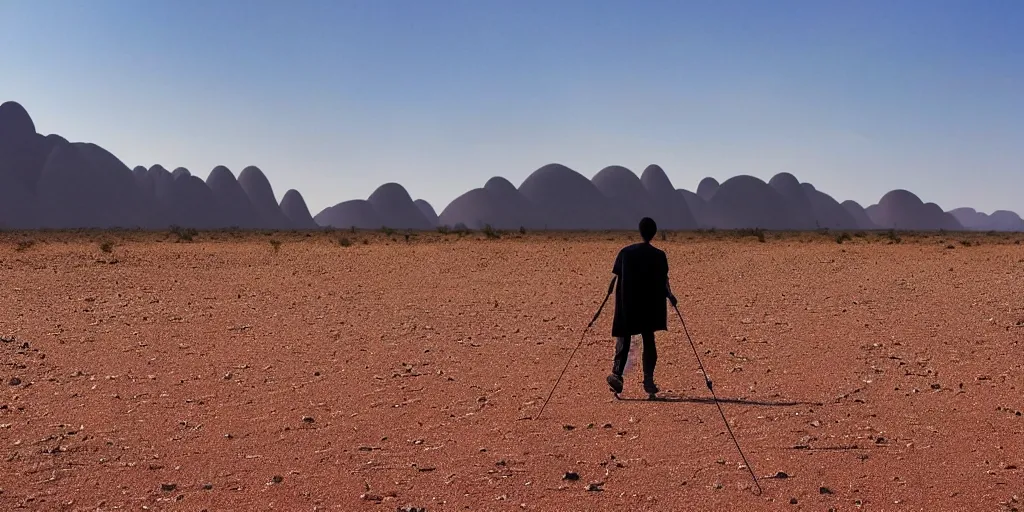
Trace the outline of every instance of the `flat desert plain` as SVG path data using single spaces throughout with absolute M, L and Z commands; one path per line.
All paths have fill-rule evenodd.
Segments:
M 1019 235 L 905 235 L 895 244 L 885 234 L 867 233 L 837 243 L 835 234 L 742 236 L 675 232 L 654 240 L 670 258 L 672 282 L 689 331 L 738 442 L 764 492 L 758 492 L 711 396 L 682 327 L 672 311 L 668 332 L 658 332 L 658 379 L 665 401 L 646 401 L 636 366 L 628 374 L 622 401 L 614 398 L 604 382 L 612 361 L 612 301 L 585 337 L 540 419 L 539 410 L 605 295 L 616 250 L 638 238 L 629 233 L 467 235 L 339 233 L 200 233 L 189 242 L 172 233 L 5 233 L 0 236 L 0 335 L 0 461 L 0 510 L 185 510 L 191 511 L 334 510 L 1013 510 L 1024 500 L 1024 250 Z

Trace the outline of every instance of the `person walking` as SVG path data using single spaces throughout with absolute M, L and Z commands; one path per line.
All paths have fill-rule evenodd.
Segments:
M 617 255 L 612 268 L 613 275 L 611 286 L 617 281 L 615 289 L 615 310 L 612 329 L 612 335 L 616 340 L 612 369 L 606 380 L 612 391 L 617 394 L 623 390 L 623 375 L 629 354 L 632 337 L 639 334 L 642 338 L 643 389 L 652 396 L 659 391 L 654 380 L 654 373 L 657 362 L 657 351 L 655 341 L 655 331 L 667 331 L 667 308 L 664 302 L 666 297 L 674 308 L 678 301 L 670 289 L 668 260 L 665 252 L 650 244 L 657 232 L 657 224 L 652 218 L 645 217 L 639 221 L 639 230 L 642 241 L 622 248 Z

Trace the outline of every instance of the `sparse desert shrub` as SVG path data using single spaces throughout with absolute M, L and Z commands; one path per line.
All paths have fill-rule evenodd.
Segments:
M 900 243 L 902 240 L 900 236 L 898 235 L 894 229 L 891 229 L 887 232 L 886 236 L 890 241 L 890 243 Z
M 438 234 L 439 233 L 443 235 L 448 235 L 450 232 L 450 228 L 446 225 L 442 225 L 437 227 Z
M 525 235 L 526 234 L 526 230 L 524 226 L 521 226 L 519 229 L 519 231 L 521 235 Z
M 353 244 L 352 243 L 350 239 L 346 237 L 341 237 L 338 241 L 339 245 L 343 247 L 349 247 Z
M 194 237 L 198 235 L 198 231 L 194 228 L 185 228 L 175 225 L 170 227 L 170 233 L 175 235 L 178 237 L 178 241 L 184 241 L 189 242 L 193 241 Z
M 499 232 L 494 229 L 490 224 L 486 224 L 483 228 L 482 231 L 488 239 L 497 239 L 501 236 Z
M 395 230 L 386 226 L 382 226 L 381 230 L 387 237 L 391 237 L 395 234 Z
M 280 241 L 276 239 L 271 239 L 269 242 L 270 244 L 273 248 L 275 252 L 278 252 L 281 245 Z
M 357 232 L 357 230 L 356 226 L 352 225 L 350 229 L 351 233 L 353 233 L 353 234 Z
M 105 253 L 111 253 L 113 249 L 113 243 L 109 241 L 104 241 L 99 246 L 101 251 Z
M 660 239 L 663 241 L 667 241 L 667 236 L 665 232 L 661 230 L 660 235 Z
M 363 239 L 362 243 L 365 245 L 369 245 L 369 239 Z
M 458 223 L 454 226 L 453 230 L 456 234 L 460 236 L 460 237 L 465 236 L 471 233 L 470 229 L 463 223 Z
M 757 238 L 759 242 L 763 243 L 766 242 L 765 235 L 764 231 L 760 228 L 755 228 L 751 229 L 740 229 L 735 232 L 741 237 L 748 236 L 752 236 Z
M 862 238 L 866 237 L 866 233 L 863 231 L 858 231 L 854 233 L 853 236 L 858 238 Z
M 35 243 L 35 241 L 30 239 L 25 239 L 17 242 L 15 249 L 18 253 L 26 250 L 32 247 Z
M 406 243 L 410 242 L 410 237 L 412 236 L 408 233 L 407 232 L 404 236 L 405 241 Z
M 946 249 L 950 249 L 950 250 L 955 248 L 956 247 L 952 244 L 948 244 L 947 246 L 946 244 Z
M 848 233 L 844 232 L 839 235 L 836 236 L 836 243 L 841 244 L 846 241 L 850 241 L 853 239 L 852 238 Z
M 965 239 L 960 241 L 961 245 L 965 246 L 966 247 L 970 247 L 972 244 L 973 243 L 969 240 Z

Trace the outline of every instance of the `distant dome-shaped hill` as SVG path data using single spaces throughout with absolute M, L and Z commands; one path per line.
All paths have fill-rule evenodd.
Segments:
M 238 182 L 249 198 L 256 212 L 260 217 L 260 227 L 270 229 L 286 229 L 290 228 L 290 223 L 281 211 L 270 182 L 259 168 L 254 166 L 247 166 L 239 175 Z
M 78 228 L 153 227 L 152 205 L 144 204 L 132 173 L 122 162 L 108 152 L 92 144 L 70 143 L 57 145 L 47 160 L 40 177 L 38 191 L 40 209 L 44 213 L 43 224 L 47 227 L 62 229 Z
M 937 230 L 942 229 L 953 230 L 962 229 L 952 216 L 944 213 L 940 208 L 927 206 L 914 194 L 904 189 L 898 189 L 886 193 L 877 204 L 865 209 L 873 223 L 883 229 L 914 230 Z
M 0 173 L 0 228 L 7 229 L 34 229 L 40 227 L 39 220 L 39 212 L 36 198 L 14 176 Z
M 986 230 L 989 220 L 989 215 L 977 211 L 973 208 L 965 207 L 951 210 L 948 213 L 952 214 L 967 230 Z
M 146 175 L 147 171 L 146 167 L 139 165 L 141 166 L 137 166 L 132 169 L 133 176 L 137 179 L 138 179 Z
M 262 218 L 257 212 L 245 191 L 239 183 L 233 173 L 226 167 L 221 165 L 214 168 L 207 177 L 206 182 L 216 200 L 222 207 L 228 227 L 237 227 L 243 229 L 254 229 L 262 226 Z
M 673 230 L 689 230 L 697 228 L 697 221 L 686 200 L 681 198 L 668 176 L 660 166 L 652 164 L 646 167 L 640 178 L 640 182 L 653 199 L 657 211 L 655 219 L 660 229 Z
M 841 205 L 850 215 L 856 223 L 859 229 L 870 230 L 878 229 L 878 227 L 871 219 L 866 212 L 865 208 L 855 201 L 851 200 L 846 200 L 841 203 Z
M 27 111 L 18 102 L 8 101 L 0 104 L 0 173 L 11 177 L 22 185 L 25 191 L 34 194 L 43 167 L 57 142 L 37 133 L 34 123 Z
M 938 223 L 939 229 L 950 231 L 960 231 L 964 230 L 963 225 L 959 223 L 954 216 L 942 210 L 942 208 L 937 204 L 932 202 L 924 203 L 925 212 L 929 219 L 935 219 Z
M 280 204 L 280 208 L 283 213 L 290 221 L 293 228 L 306 230 L 319 228 L 313 219 L 303 198 L 297 190 L 289 189 L 284 195 Z
M 0 104 L 0 147 L 7 145 L 17 145 L 36 134 L 36 129 L 33 121 L 28 113 L 19 103 L 12 101 L 8 101 Z
M 828 194 L 817 190 L 811 184 L 803 183 L 804 192 L 809 199 L 814 218 L 818 227 L 836 230 L 846 230 L 863 229 L 859 221 L 841 204 Z
M 73 143 L 75 148 L 91 168 L 94 175 L 98 177 L 102 185 L 97 191 L 96 200 L 105 203 L 117 220 L 113 227 L 131 227 L 154 228 L 159 226 L 160 220 L 154 205 L 139 194 L 139 189 L 133 172 L 117 157 L 98 145 L 90 143 Z
M 183 167 L 178 167 L 171 172 L 173 178 L 177 178 L 180 176 L 190 176 L 192 175 L 188 169 Z
M 74 145 L 70 144 L 59 144 L 50 154 L 43 168 L 38 185 L 38 194 L 40 210 L 43 215 L 42 224 L 48 227 L 58 229 L 68 229 L 94 227 L 103 228 L 115 226 L 118 220 L 108 206 L 97 200 L 103 186 L 102 178 L 95 173 Z
M 172 195 L 174 206 L 176 224 L 180 226 L 198 229 L 217 229 L 230 227 L 222 205 L 216 199 L 212 191 L 202 179 L 196 176 L 179 173 L 174 180 Z
M 699 182 L 696 192 L 697 195 L 705 201 L 710 201 L 721 185 L 714 177 L 706 177 Z
M 815 217 L 811 202 L 804 188 L 793 174 L 785 172 L 776 174 L 767 183 L 785 199 L 786 206 L 790 209 L 790 217 L 792 222 L 791 229 L 802 230 L 808 230 L 817 228 L 820 221 Z
M 414 203 L 432 227 L 437 227 L 439 224 L 438 216 L 430 203 L 422 199 L 416 199 Z
M 639 219 L 634 219 L 618 205 L 613 203 L 604 196 L 592 182 L 579 173 L 560 164 L 548 164 L 531 173 L 519 187 L 520 193 L 537 208 L 546 229 L 567 230 L 635 229 Z
M 634 219 L 637 224 L 642 217 L 650 217 L 657 221 L 665 222 L 666 213 L 658 210 L 654 199 L 644 186 L 638 177 L 630 170 L 621 166 L 607 166 L 590 179 L 597 189 L 614 205 L 627 212 L 629 219 Z
M 367 200 L 349 200 L 324 209 L 314 217 L 314 221 L 321 226 L 348 229 L 354 227 L 358 229 L 380 229 L 384 225 L 383 220 L 372 205 Z
M 711 227 L 706 217 L 707 213 L 707 202 L 695 193 L 685 189 L 678 189 L 677 192 L 689 209 L 693 216 L 697 228 L 706 229 Z
M 513 213 L 506 210 L 488 189 L 482 188 L 475 188 L 457 197 L 444 209 L 439 217 L 439 224 L 451 227 L 461 224 L 471 229 L 478 230 L 488 225 L 495 229 L 509 229 L 514 224 Z
M 485 183 L 484 187 L 499 204 L 500 209 L 507 215 L 508 225 L 491 225 L 496 229 L 517 229 L 521 227 L 528 229 L 539 229 L 544 227 L 544 219 L 533 204 L 508 180 L 500 176 L 494 176 Z
M 0 174 L 9 176 L 21 185 L 26 191 L 34 193 L 44 164 L 58 141 L 50 139 L 38 134 L 32 134 L 17 141 L 10 140 L 6 141 L 0 140 Z
M 433 227 L 415 204 L 407 191 L 398 183 L 386 183 L 375 190 L 367 200 L 373 207 L 381 218 L 384 226 L 397 229 L 428 230 Z
M 712 226 L 721 229 L 733 229 L 756 228 L 772 230 L 784 230 L 793 229 L 794 223 L 784 197 L 764 181 L 752 176 L 741 175 L 729 179 L 722 183 L 708 204 L 707 215 Z
M 1024 221 L 1016 212 L 1005 210 L 995 210 L 989 217 L 989 222 L 987 226 L 987 230 L 1003 231 L 1024 232 Z

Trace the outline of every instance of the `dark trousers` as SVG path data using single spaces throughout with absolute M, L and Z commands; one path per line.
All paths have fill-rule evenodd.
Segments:
M 642 358 L 644 381 L 653 383 L 653 376 L 657 360 L 657 352 L 655 342 L 655 336 L 653 332 L 647 332 L 642 334 L 643 347 L 642 352 Z M 616 343 L 615 353 L 612 372 L 616 375 L 621 377 L 624 371 L 627 361 L 630 349 L 631 341 L 631 337 L 618 337 Z

